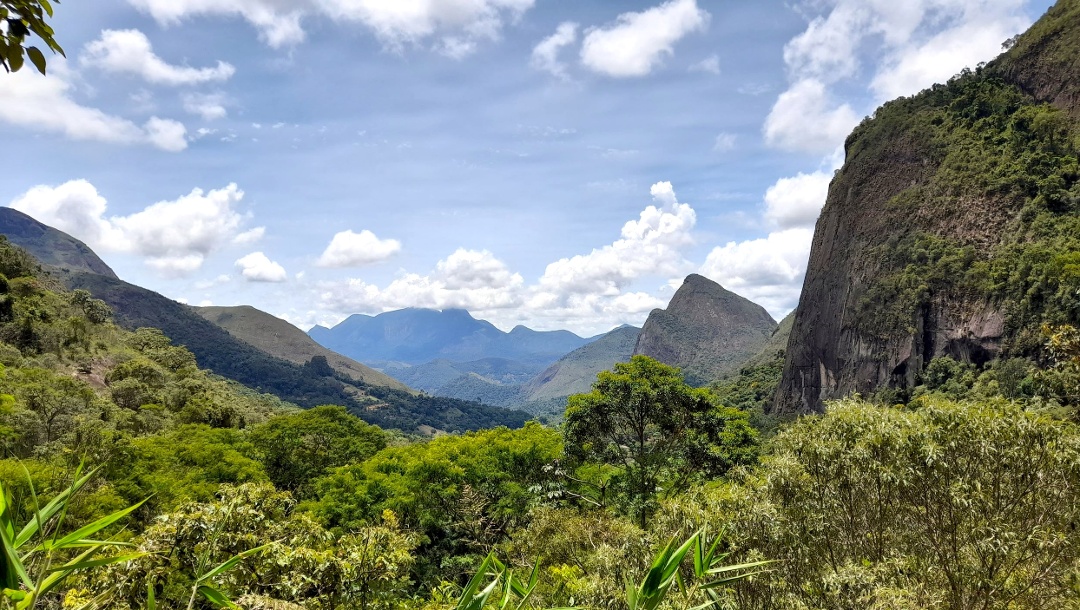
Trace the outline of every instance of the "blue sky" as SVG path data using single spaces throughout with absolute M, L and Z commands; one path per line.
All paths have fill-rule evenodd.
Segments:
M 516 324 L 594 334 L 624 323 L 641 324 L 653 307 L 664 306 L 686 273 L 700 272 L 782 316 L 796 305 L 815 220 L 850 129 L 885 100 L 915 92 L 1000 53 L 1001 42 L 1025 28 L 1051 4 L 1045 0 L 648 0 L 97 0 L 93 3 L 69 1 L 58 6 L 55 27 L 68 59 L 52 58 L 47 78 L 27 70 L 0 77 L 0 160 L 9 171 L 0 188 L 0 201 L 87 241 L 122 278 L 192 304 L 253 305 L 300 325 L 331 324 L 352 313 L 374 313 L 408 306 L 463 307 L 507 330 Z

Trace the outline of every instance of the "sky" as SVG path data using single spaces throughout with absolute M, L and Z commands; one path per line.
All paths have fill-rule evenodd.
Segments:
M 664 307 L 687 274 L 699 273 L 766 308 L 778 320 L 797 305 L 817 217 L 849 131 L 885 101 L 917 92 L 1000 54 L 1003 41 L 1022 31 L 1049 8 L 1049 0 L 100 0 L 57 4 L 54 28 L 67 57 L 50 56 L 47 77 L 28 69 L 0 76 L 1 202 L 87 242 L 123 279 L 193 305 L 252 305 L 304 328 L 405 307 L 462 308 L 503 328 L 567 329 L 588 337 L 626 323 L 640 326 L 653 308 Z

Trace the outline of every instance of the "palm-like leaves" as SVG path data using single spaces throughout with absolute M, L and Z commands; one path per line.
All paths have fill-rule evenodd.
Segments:
M 83 474 L 81 465 L 76 471 L 74 483 L 51 499 L 44 507 L 40 507 L 31 480 L 30 489 L 35 511 L 30 521 L 20 527 L 15 523 L 10 493 L 0 485 L 0 584 L 6 604 L 20 610 L 32 609 L 40 598 L 53 590 L 74 572 L 131 560 L 144 555 L 138 552 L 104 557 L 95 557 L 104 547 L 128 545 L 107 540 L 96 540 L 95 536 L 139 507 L 142 502 L 99 519 L 72 532 L 61 535 L 70 499 L 94 476 L 96 470 Z M 73 558 L 65 560 L 72 549 L 81 549 L 80 553 Z

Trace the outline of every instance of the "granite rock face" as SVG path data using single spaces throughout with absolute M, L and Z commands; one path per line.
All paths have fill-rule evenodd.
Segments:
M 932 358 L 946 356 L 980 365 L 1009 352 L 1017 336 L 1008 319 L 1017 304 L 963 287 L 958 280 L 939 279 L 938 289 L 930 288 L 917 306 L 892 312 L 902 332 L 883 333 L 865 313 L 870 299 L 885 301 L 875 289 L 886 277 L 885 267 L 893 245 L 913 235 L 928 235 L 983 256 L 1012 237 L 1009 232 L 1023 226 L 1023 201 L 1011 194 L 988 195 L 974 187 L 943 195 L 932 182 L 950 153 L 915 120 L 897 120 L 885 107 L 857 128 L 845 143 L 846 161 L 831 183 L 827 200 L 816 226 L 809 262 L 786 354 L 783 376 L 772 411 L 781 414 L 822 412 L 825 401 L 884 388 L 911 388 L 919 382 L 918 375 Z M 1075 122 L 1080 114 L 1080 1 L 1061 0 L 1029 31 L 1011 42 L 1013 48 L 970 77 L 1015 88 L 1037 103 L 1049 103 Z M 914 108 L 944 107 L 937 87 L 894 103 Z
M 688 382 L 694 385 L 703 385 L 735 374 L 744 363 L 761 350 L 777 327 L 777 323 L 764 308 L 732 292 L 703 276 L 692 274 L 686 278 L 666 308 L 653 310 L 643 326 L 633 353 L 646 355 L 666 364 L 681 368 Z

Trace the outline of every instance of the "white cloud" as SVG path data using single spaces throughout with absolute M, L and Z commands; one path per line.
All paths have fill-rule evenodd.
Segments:
M 696 214 L 689 205 L 677 202 L 674 190 L 670 182 L 662 182 L 652 185 L 651 195 L 662 207 L 650 206 L 642 211 L 638 219 L 629 221 L 623 226 L 620 239 L 588 254 L 562 259 L 549 264 L 539 282 L 541 290 L 564 296 L 571 294 L 597 294 L 614 296 L 633 281 L 646 275 L 668 275 L 679 273 L 685 265 L 681 250 L 692 243 L 691 231 L 696 223 Z
M 764 126 L 767 143 L 784 149 L 812 153 L 826 153 L 841 143 L 861 115 L 851 105 L 836 100 L 832 86 L 870 73 L 872 91 L 878 96 L 873 105 L 896 97 L 913 94 L 937 82 L 943 82 L 961 70 L 991 59 L 1000 51 L 1000 42 L 1029 25 L 1024 0 L 921 0 L 906 2 L 891 0 L 800 0 L 795 7 L 809 16 L 806 29 L 787 43 L 783 52 L 791 85 L 777 100 Z
M 261 240 L 265 234 L 266 228 L 261 226 L 250 229 L 238 234 L 231 240 L 233 244 L 240 245 L 249 245 Z
M 195 93 L 189 93 L 182 96 L 183 107 L 186 112 L 199 116 L 206 121 L 210 121 L 224 118 L 228 115 L 228 111 L 225 105 L 226 99 L 224 95 L 220 93 L 201 94 Z
M 473 312 L 490 311 L 517 307 L 521 305 L 524 280 L 519 274 L 511 273 L 504 263 L 489 252 L 460 249 L 445 259 L 438 262 L 435 269 L 428 275 L 406 274 L 382 288 L 355 278 L 344 283 L 325 285 L 322 300 L 325 306 L 339 312 L 378 311 L 408 307 L 425 307 L 437 309 L 454 308 L 466 308 Z
M 277 283 L 286 281 L 289 275 L 281 265 L 271 260 L 262 252 L 254 252 L 235 261 L 235 265 L 241 270 L 241 274 L 247 281 Z
M 730 243 L 713 249 L 699 271 L 728 289 L 765 307 L 777 320 L 795 307 L 798 301 L 809 255 L 813 234 L 812 230 L 805 228 L 794 228 L 768 234 L 765 238 Z
M 183 124 L 171 119 L 161 119 L 157 117 L 151 117 L 145 125 L 148 142 L 161 149 L 170 152 L 178 152 L 184 150 L 187 146 L 186 129 Z
M 915 93 L 936 83 L 945 82 L 966 67 L 972 68 L 996 55 L 1001 49 L 1001 42 L 1026 27 L 1027 21 L 1020 19 L 1007 19 L 990 23 L 981 22 L 964 24 L 936 35 L 921 45 L 906 47 L 892 54 L 885 60 L 871 83 L 871 87 L 881 101 Z
M 131 215 L 106 217 L 107 203 L 92 184 L 84 180 L 75 180 L 56 187 L 36 186 L 9 205 L 84 241 L 96 250 L 141 255 L 149 267 L 166 277 L 186 276 L 201 268 L 207 256 L 235 239 L 245 219 L 236 209 L 244 195 L 235 184 L 207 192 L 197 189 L 175 200 L 159 202 Z
M 688 34 L 706 29 L 710 14 L 698 8 L 696 0 L 671 0 L 663 4 L 638 13 L 626 13 L 619 15 L 614 25 L 603 28 L 591 28 L 585 35 L 581 51 L 581 60 L 583 65 L 593 71 L 613 77 L 638 77 L 647 75 L 661 63 L 665 56 L 673 55 L 673 45 Z
M 240 16 L 256 27 L 265 42 L 274 47 L 296 44 L 304 40 L 303 18 L 311 16 L 324 16 L 339 21 L 359 23 L 369 29 L 389 49 L 401 52 L 405 47 L 424 44 L 430 41 L 433 49 L 453 57 L 461 57 L 474 51 L 479 42 L 498 39 L 504 26 L 515 21 L 534 4 L 535 0 L 301 0 L 292 3 L 279 0 L 128 0 L 131 4 L 151 15 L 161 24 L 173 24 L 198 15 Z
M 566 78 L 566 64 L 560 62 L 558 57 L 560 52 L 563 48 L 574 44 L 577 40 L 578 24 L 570 22 L 564 22 L 557 27 L 556 32 L 539 43 L 532 51 L 531 64 L 534 68 L 546 71 L 555 76 L 562 78 Z
M 727 152 L 733 150 L 735 147 L 737 139 L 736 135 L 731 133 L 723 132 L 716 136 L 714 143 L 713 150 L 716 152 Z
M 638 283 L 653 284 L 658 291 L 668 292 L 667 282 L 674 276 L 682 277 L 695 266 L 683 259 L 682 251 L 693 242 L 690 234 L 697 216 L 689 205 L 678 202 L 672 184 L 660 181 L 650 189 L 656 204 L 646 207 L 637 218 L 624 224 L 619 239 L 588 254 L 562 259 L 551 264 L 537 282 L 530 284 L 489 251 L 459 249 L 438 263 L 427 274 L 405 273 L 383 287 L 358 279 L 321 284 L 320 304 L 325 310 L 340 314 L 361 312 L 372 313 L 410 306 L 436 308 L 460 307 L 506 328 L 524 322 L 535 328 L 567 328 L 588 336 L 609 330 L 618 323 L 642 323 L 650 310 L 666 305 L 657 295 L 634 286 Z
M 765 219 L 773 226 L 783 229 L 813 227 L 825 202 L 832 177 L 831 173 L 820 171 L 808 174 L 799 173 L 795 176 L 780 179 L 767 189 L 764 197 L 766 206 Z
M 63 58 L 51 58 L 48 78 L 31 69 L 5 75 L 4 86 L 0 88 L 0 121 L 38 131 L 57 133 L 74 140 L 89 140 L 121 144 L 150 144 L 171 152 L 182 150 L 186 147 L 183 125 L 175 121 L 153 117 L 142 127 L 128 120 L 107 114 L 97 109 L 84 106 L 72 99 L 71 72 Z
M 835 105 L 823 83 L 813 79 L 806 79 L 795 84 L 779 96 L 765 122 L 764 133 L 767 144 L 786 150 L 824 154 L 836 149 L 861 119 L 849 104 Z
M 336 233 L 330 243 L 316 263 L 318 266 L 339 268 L 346 267 L 357 267 L 385 260 L 401 250 L 401 245 L 399 241 L 392 239 L 379 239 L 375 234 L 368 230 L 362 230 L 359 234 L 349 230 Z
M 721 72 L 720 61 L 719 56 L 715 54 L 690 66 L 690 71 L 707 73 L 715 75 L 719 75 Z
M 171 86 L 188 85 L 227 80 L 235 73 L 235 68 L 230 64 L 219 61 L 216 67 L 196 68 L 172 65 L 166 62 L 154 53 L 150 41 L 141 31 L 133 30 L 103 30 L 100 38 L 89 43 L 85 46 L 81 61 L 84 65 L 97 67 L 110 72 L 125 73 L 136 75 L 151 83 Z

